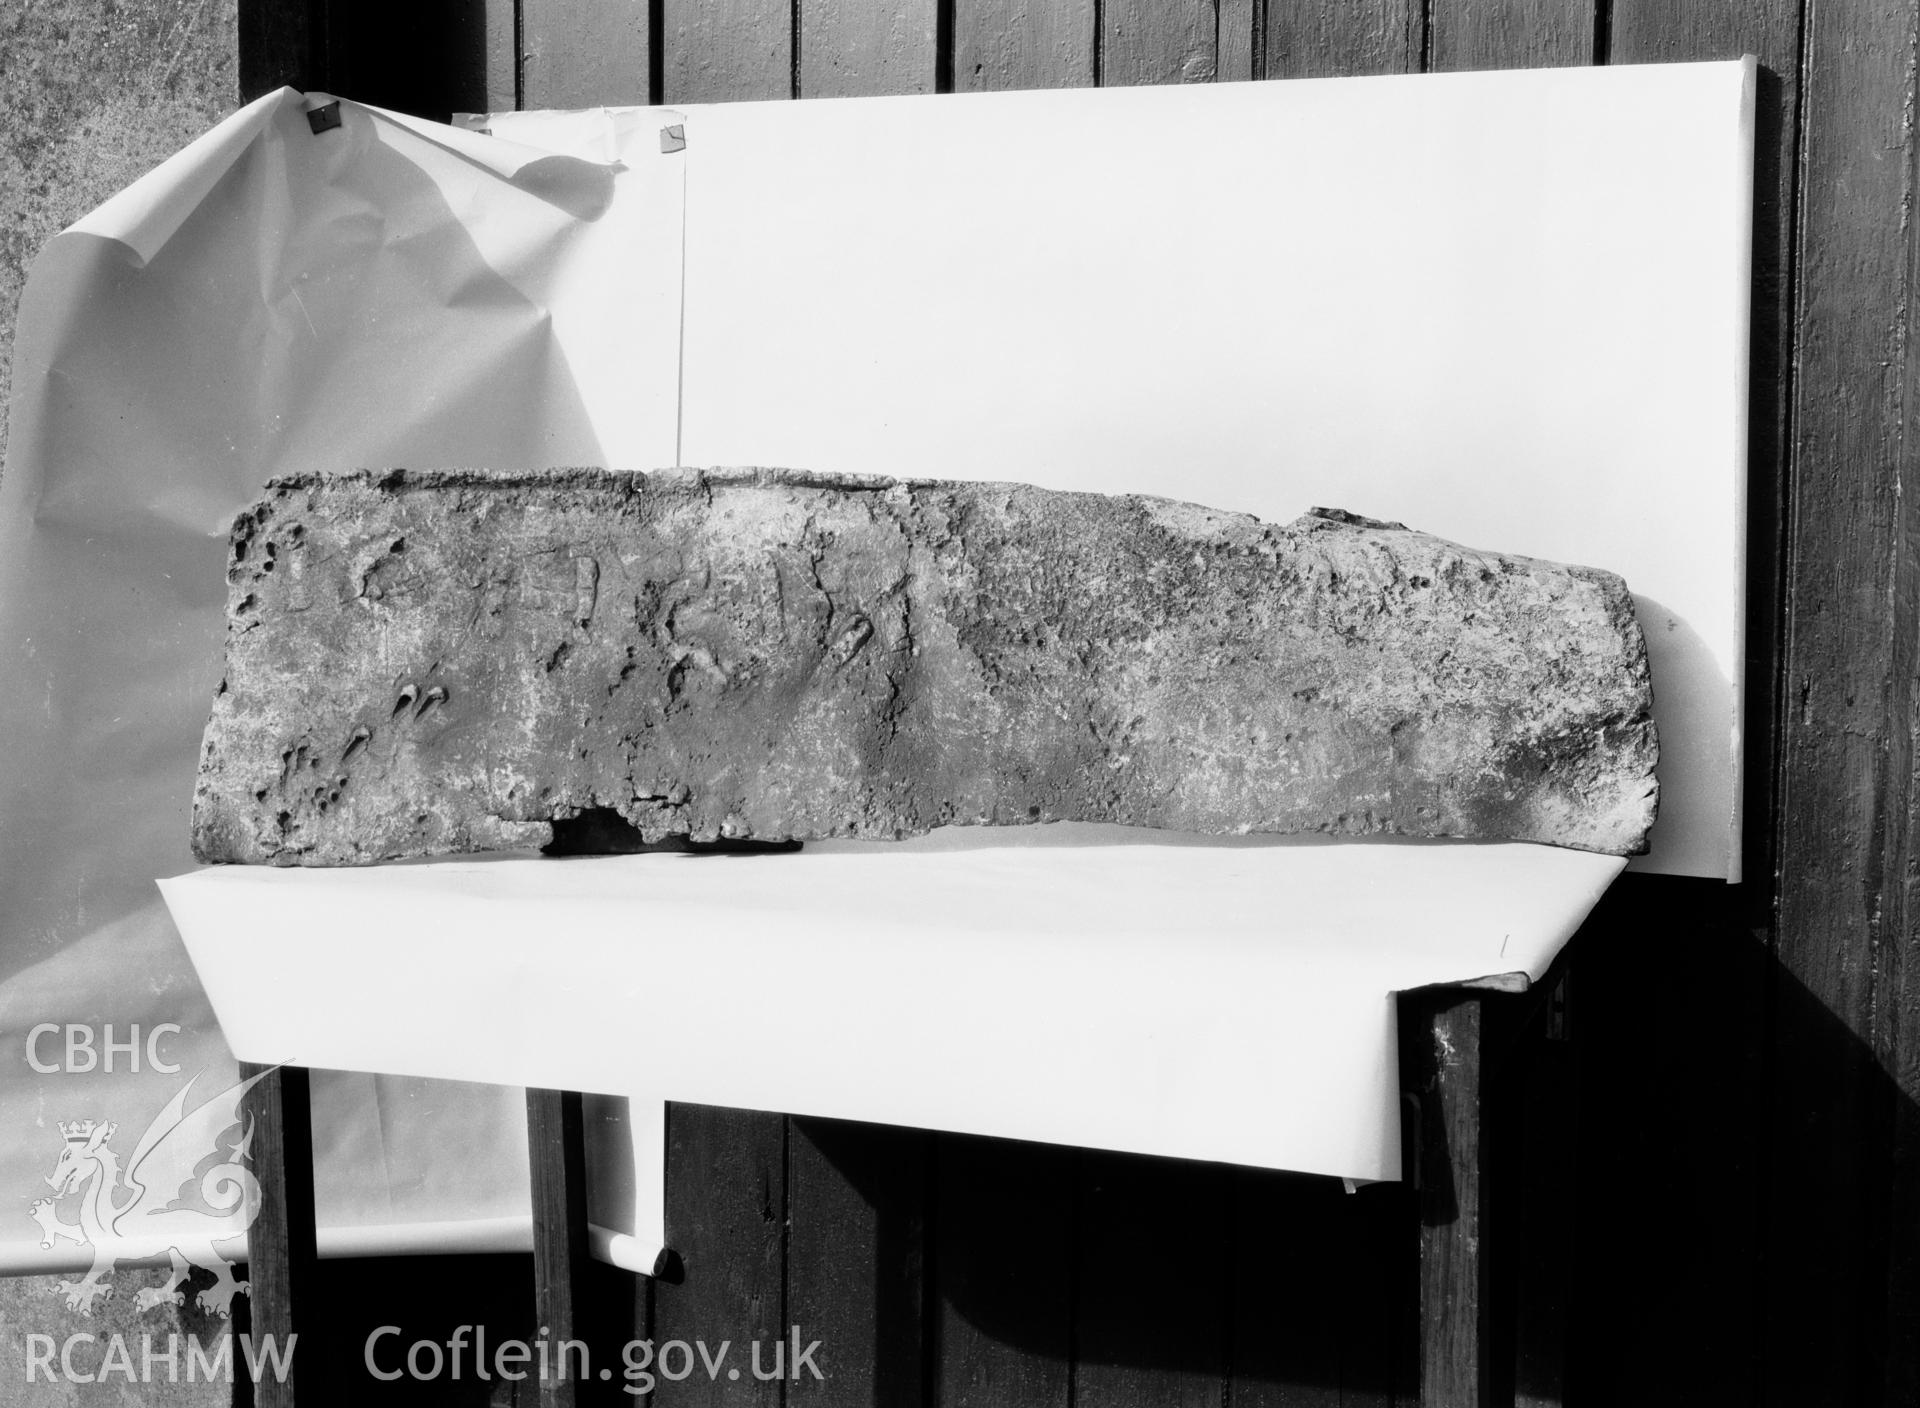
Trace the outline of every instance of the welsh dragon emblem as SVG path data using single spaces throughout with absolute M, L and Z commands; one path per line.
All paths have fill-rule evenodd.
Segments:
M 91 1315 L 95 1300 L 112 1293 L 103 1280 L 119 1260 L 169 1255 L 172 1271 L 165 1285 L 140 1289 L 135 1300 L 139 1310 L 185 1303 L 181 1285 L 195 1265 L 214 1274 L 216 1283 L 195 1296 L 198 1307 L 227 1318 L 234 1295 L 248 1290 L 248 1282 L 237 1281 L 214 1244 L 250 1226 L 260 1207 L 260 1185 L 247 1167 L 252 1126 L 235 1142 L 223 1148 L 221 1138 L 241 1123 L 240 1101 L 258 1075 L 185 1112 L 192 1081 L 183 1086 L 142 1134 L 124 1168 L 110 1143 L 118 1126 L 90 1120 L 59 1124 L 66 1145 L 46 1182 L 55 1192 L 32 1203 L 30 1214 L 43 1230 L 42 1248 L 64 1239 L 94 1247 L 94 1264 L 82 1280 L 58 1283 L 69 1307 Z M 62 1221 L 57 1204 L 78 1195 L 78 1222 Z M 229 1215 L 245 1209 L 237 1227 Z M 197 1183 L 198 1205 L 189 1185 Z

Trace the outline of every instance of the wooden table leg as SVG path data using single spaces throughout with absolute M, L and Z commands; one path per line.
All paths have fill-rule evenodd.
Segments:
M 1418 1097 L 1419 1121 L 1415 1135 L 1420 1217 L 1419 1310 L 1420 1403 L 1426 1408 L 1485 1408 L 1490 1403 L 1489 1288 L 1482 1125 L 1486 995 L 1456 990 L 1416 995 L 1403 1030 L 1410 1045 L 1404 1056 L 1411 1091 Z
M 243 1098 L 242 1108 L 252 1121 L 252 1163 L 261 1187 L 260 1210 L 249 1228 L 248 1278 L 252 1344 L 264 1347 L 270 1334 L 275 1348 L 286 1347 L 277 1361 L 261 1355 L 263 1372 L 252 1393 L 254 1408 L 294 1408 L 297 1364 L 292 1354 L 297 1314 L 314 1284 L 316 1249 L 314 1175 L 308 1071 L 294 1066 L 267 1067 L 241 1062 L 241 1079 L 261 1077 Z M 249 1356 L 236 1343 L 234 1357 L 236 1375 L 246 1374 Z M 287 1366 L 284 1375 L 273 1372 L 276 1363 Z
M 532 1199 L 536 1309 L 541 1337 L 550 1348 L 552 1368 L 540 1378 L 540 1408 L 576 1408 L 587 1395 L 577 1380 L 579 1358 L 566 1354 L 565 1341 L 585 1340 L 586 1280 L 589 1262 L 582 1099 L 578 1092 L 529 1088 L 527 1095 L 528 1144 Z

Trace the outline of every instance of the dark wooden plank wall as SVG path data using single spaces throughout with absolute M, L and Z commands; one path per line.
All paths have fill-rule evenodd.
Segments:
M 430 115 L 490 107 L 973 90 L 1760 56 L 1762 60 L 1752 422 L 1748 884 L 1738 887 L 1630 876 L 1580 940 L 1556 1047 L 1522 1047 L 1523 1081 L 1551 1105 L 1513 1136 L 1520 1177 L 1494 1227 L 1525 1228 L 1513 1370 L 1520 1402 L 1913 1404 L 1920 1397 L 1920 967 L 1910 958 L 1919 914 L 1914 733 L 1920 646 L 1920 495 L 1902 492 L 1913 457 L 1904 418 L 1919 389 L 1907 318 L 1915 281 L 1915 0 L 773 0 L 428 0 L 400 11 L 365 0 L 243 0 L 243 80 L 252 94 L 284 79 Z M 792 1399 L 837 1404 L 1383 1404 L 1409 1400 L 1413 1211 L 1403 1189 L 1346 1193 L 1324 1181 L 679 1106 L 673 1116 L 670 1234 L 686 1259 L 684 1282 L 639 1288 L 634 1323 L 651 1332 L 736 1338 L 796 1322 L 828 1339 L 831 1392 L 789 1387 Z M 663 1384 L 661 1400 L 774 1401 L 750 1382 L 695 1387 Z

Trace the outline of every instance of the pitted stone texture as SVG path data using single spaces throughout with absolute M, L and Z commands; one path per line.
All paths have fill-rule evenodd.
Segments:
M 1626 586 L 1611 573 L 1470 550 L 1403 527 L 1319 509 L 1284 527 L 1174 501 L 1058 492 L 1014 484 L 906 481 L 756 470 L 624 474 L 574 469 L 520 477 L 391 471 L 277 481 L 232 532 L 227 670 L 208 727 L 194 813 L 194 850 L 203 860 L 328 865 L 547 843 L 554 821 L 611 808 L 648 839 L 898 837 L 945 825 L 1094 820 L 1205 833 L 1314 832 L 1529 839 L 1622 855 L 1641 849 L 1655 810 L 1655 745 L 1645 651 Z

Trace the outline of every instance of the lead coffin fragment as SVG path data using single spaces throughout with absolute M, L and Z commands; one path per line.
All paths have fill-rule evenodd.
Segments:
M 1320 509 L 1284 526 L 1168 500 L 1059 492 L 1011 484 L 895 480 L 768 470 L 620 473 L 577 470 L 517 476 L 392 471 L 278 480 L 232 530 L 226 671 L 206 734 L 192 825 L 201 860 L 326 866 L 549 843 L 555 821 L 617 814 L 646 839 L 897 837 L 942 825 L 1094 820 L 1207 833 L 1315 831 L 1520 839 L 1620 854 L 1641 850 L 1655 811 L 1655 746 L 1645 649 L 1625 584 L 1610 572 L 1475 551 L 1399 526 Z

